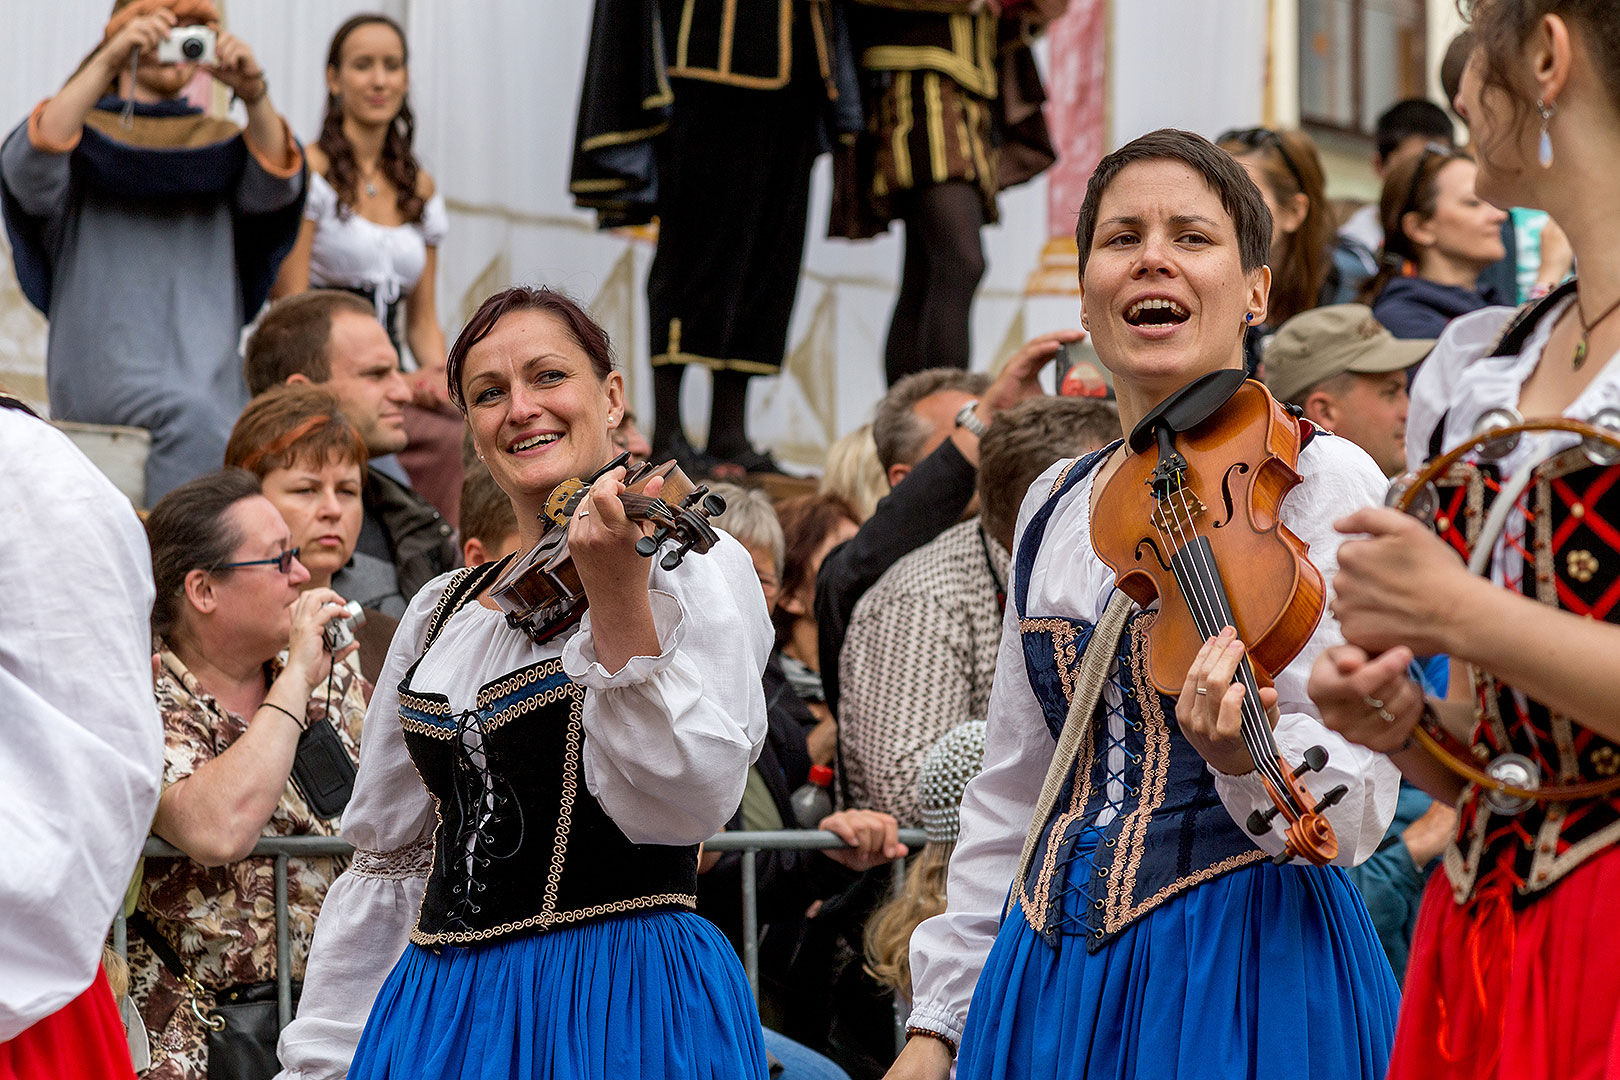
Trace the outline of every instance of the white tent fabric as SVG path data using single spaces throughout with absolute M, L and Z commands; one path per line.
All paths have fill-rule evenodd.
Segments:
M 516 280 L 558 286 L 591 304 L 614 338 L 642 414 L 650 411 L 644 282 L 652 247 L 644 240 L 595 230 L 593 216 L 574 209 L 566 188 L 574 120 L 592 4 L 585 0 L 482 0 L 478 5 L 439 0 L 221 0 L 227 25 L 252 46 L 266 69 L 275 101 L 302 139 L 316 134 L 325 97 L 324 59 L 331 32 L 357 10 L 380 10 L 401 20 L 409 36 L 418 152 L 447 198 L 453 226 L 439 254 L 439 308 L 448 336 L 487 292 Z M 790 337 L 791 370 L 778 378 L 756 380 L 749 420 L 758 440 L 777 447 L 794 463 L 813 467 L 829 439 L 864 422 L 883 389 L 882 350 L 901 257 L 898 233 L 862 244 L 824 239 L 831 167 L 824 157 L 816 170 L 809 245 Z M 1268 0 L 1112 2 L 1108 146 L 1167 123 L 1205 133 L 1258 121 L 1262 105 Z M 1027 296 L 1025 287 L 1048 235 L 1045 183 L 1039 179 L 1002 195 L 1002 224 L 984 231 L 989 268 L 973 313 L 974 367 L 990 368 L 1009 351 L 1009 331 L 1020 326 L 1029 334 L 1079 323 L 1076 296 Z M 55 0 L 47 5 L 1 0 L 10 48 L 0 71 L 0 113 L 8 127 L 55 89 L 98 40 L 111 4 L 106 0 Z M 43 397 L 44 323 L 20 297 L 7 263 L 0 271 L 0 382 L 36 400 Z M 695 367 L 686 382 L 686 415 L 701 437 L 707 402 L 707 376 Z

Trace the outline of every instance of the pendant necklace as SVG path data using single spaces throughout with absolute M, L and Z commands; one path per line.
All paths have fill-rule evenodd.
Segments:
M 1577 371 L 1581 369 L 1587 359 L 1588 351 L 1588 337 L 1590 332 L 1620 308 L 1620 299 L 1612 304 L 1597 317 L 1590 322 L 1586 320 L 1577 294 L 1576 303 L 1577 316 L 1582 330 L 1581 337 L 1572 359 L 1572 369 Z
M 362 172 L 365 193 L 368 198 L 375 198 L 378 194 L 378 189 L 375 180 L 377 174 L 377 170 L 374 166 L 372 170 Z

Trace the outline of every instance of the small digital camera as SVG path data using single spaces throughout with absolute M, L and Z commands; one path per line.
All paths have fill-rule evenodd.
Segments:
M 189 25 L 173 28 L 165 40 L 158 44 L 157 61 L 163 64 L 191 63 L 208 64 L 216 63 L 216 32 L 207 26 Z
M 348 601 L 343 607 L 343 614 L 333 618 L 323 629 L 323 637 L 327 648 L 334 653 L 342 650 L 354 642 L 358 629 L 366 623 L 366 617 L 358 601 Z

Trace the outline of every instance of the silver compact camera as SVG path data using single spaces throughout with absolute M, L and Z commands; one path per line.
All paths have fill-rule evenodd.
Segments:
M 162 64 L 196 63 L 201 64 L 212 64 L 216 62 L 216 32 L 207 26 L 189 25 L 177 27 L 171 30 L 165 40 L 159 43 L 157 51 L 157 61 Z
M 343 605 L 343 614 L 333 618 L 323 629 L 323 638 L 327 648 L 334 653 L 346 648 L 354 642 L 358 629 L 366 623 L 366 617 L 358 601 L 349 601 Z

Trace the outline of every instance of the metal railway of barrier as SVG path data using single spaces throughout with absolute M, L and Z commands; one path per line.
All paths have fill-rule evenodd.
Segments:
M 741 852 L 742 860 L 743 965 L 757 1004 L 759 992 L 759 935 L 756 857 L 760 852 L 788 850 L 831 850 L 846 846 L 833 832 L 807 830 L 747 831 L 719 833 L 704 843 L 705 852 Z M 354 848 L 339 837 L 291 836 L 261 838 L 248 856 L 274 858 L 274 908 L 278 1026 L 285 1027 L 292 1017 L 287 865 L 290 857 L 352 857 Z M 186 858 L 182 851 L 156 837 L 149 837 L 142 852 L 145 858 Z M 118 954 L 127 956 L 127 932 L 122 909 L 113 924 L 113 945 Z M 904 857 L 892 861 L 891 895 L 898 895 L 904 889 L 906 869 Z M 901 829 L 899 839 L 916 853 L 927 840 L 922 829 Z M 896 1049 L 903 1045 L 905 1014 L 897 997 L 895 1015 Z

